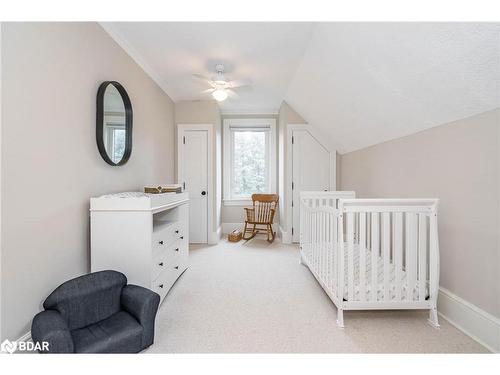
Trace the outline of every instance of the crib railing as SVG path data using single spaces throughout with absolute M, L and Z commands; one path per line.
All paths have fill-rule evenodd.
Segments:
M 338 203 L 340 199 L 350 199 L 355 198 L 355 192 L 349 191 L 331 191 L 327 192 L 300 192 L 301 213 L 300 218 L 300 244 L 302 261 L 307 264 L 320 283 L 333 300 L 335 297 L 333 293 L 338 287 L 338 267 L 334 267 L 338 262 L 338 254 L 337 247 L 339 239 L 338 222 Z
M 343 309 L 431 309 L 431 323 L 437 326 L 436 302 L 439 284 L 439 254 L 437 224 L 438 199 L 345 199 L 345 195 L 353 192 L 328 192 L 331 198 L 317 197 L 311 192 L 301 193 L 301 255 L 303 263 L 307 264 L 313 274 L 339 309 L 339 324 L 343 325 Z

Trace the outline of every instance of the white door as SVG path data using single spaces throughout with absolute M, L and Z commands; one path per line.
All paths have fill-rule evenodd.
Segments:
M 183 148 L 181 160 L 182 176 L 179 176 L 184 186 L 185 191 L 189 192 L 189 237 L 191 243 L 207 243 L 208 237 L 208 194 L 212 192 L 208 192 L 208 131 L 204 130 L 184 130 L 183 134 L 181 147 Z
M 292 213 L 293 217 L 292 232 L 292 241 L 297 243 L 300 239 L 299 235 L 300 233 L 300 209 L 299 199 L 300 191 L 321 191 L 330 190 L 331 164 L 331 153 L 315 138 L 306 130 L 293 130 L 292 147 Z

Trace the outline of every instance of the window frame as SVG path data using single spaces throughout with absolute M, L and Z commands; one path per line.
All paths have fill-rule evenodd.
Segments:
M 106 149 L 108 150 L 109 148 L 111 155 L 112 155 L 111 160 L 116 163 L 114 159 L 115 153 L 115 143 L 116 139 L 115 137 L 115 133 L 117 130 L 121 130 L 125 131 L 125 139 L 126 137 L 126 129 L 125 124 L 120 123 L 116 122 L 107 122 L 106 125 L 106 130 L 104 136 L 104 144 L 106 144 Z
M 272 118 L 232 118 L 223 120 L 223 202 L 225 206 L 246 206 L 251 204 L 251 197 L 234 197 L 232 193 L 233 177 L 233 162 L 234 158 L 233 133 L 232 129 L 239 129 L 260 131 L 264 131 L 269 135 L 266 137 L 267 149 L 267 173 L 268 177 L 269 193 L 276 193 L 276 173 L 277 167 L 276 162 L 277 158 L 276 137 L 276 119 Z

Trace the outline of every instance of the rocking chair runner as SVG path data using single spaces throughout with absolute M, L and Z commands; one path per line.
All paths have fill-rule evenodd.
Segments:
M 245 208 L 246 214 L 245 226 L 243 233 L 243 239 L 247 240 L 251 239 L 258 233 L 264 230 L 267 234 L 267 241 L 272 243 L 274 241 L 276 234 L 273 230 L 272 226 L 277 205 L 279 198 L 278 194 L 252 194 L 253 208 Z M 246 235 L 250 232 L 250 236 Z

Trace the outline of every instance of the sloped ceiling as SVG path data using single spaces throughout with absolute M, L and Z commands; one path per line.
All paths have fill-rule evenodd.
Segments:
M 239 91 L 239 98 L 231 98 L 220 104 L 222 111 L 228 113 L 254 113 L 277 112 L 283 99 L 309 123 L 318 127 L 331 137 L 342 154 L 499 107 L 500 94 L 500 24 L 474 23 L 299 23 L 295 22 L 235 23 L 203 23 L 127 22 L 123 23 L 100 23 L 108 32 L 156 81 L 175 100 L 211 100 L 210 95 L 199 95 L 207 87 L 192 78 L 193 72 L 211 76 L 216 62 L 226 62 L 228 79 L 250 78 L 253 82 L 252 89 Z
M 310 123 L 319 127 L 332 138 L 341 153 L 352 151 L 499 107 L 500 95 L 500 24 L 428 23 L 321 23 L 316 26 L 304 56 L 291 82 L 285 98 L 288 103 Z

